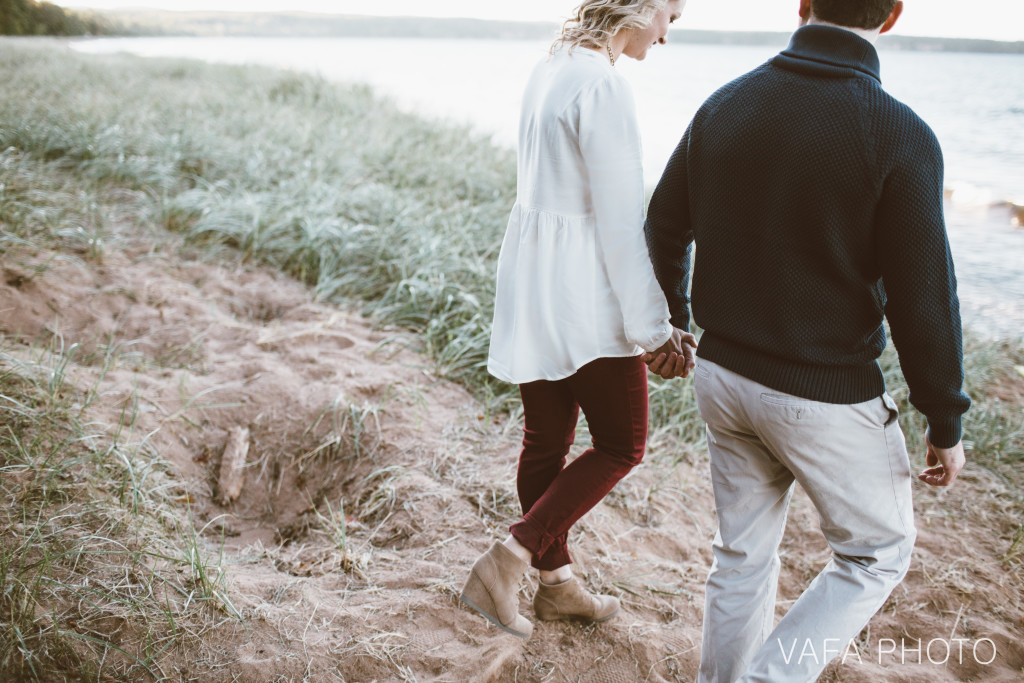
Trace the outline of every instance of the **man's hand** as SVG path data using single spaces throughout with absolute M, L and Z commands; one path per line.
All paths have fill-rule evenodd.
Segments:
M 695 367 L 694 350 L 697 346 L 697 339 L 691 334 L 674 327 L 670 338 L 660 347 L 653 352 L 643 354 L 642 359 L 648 366 L 650 371 L 666 379 L 677 377 L 687 377 L 691 370 Z
M 926 459 L 929 469 L 924 470 L 918 477 L 922 482 L 934 486 L 948 487 L 952 484 L 964 466 L 966 462 L 962 441 L 950 448 L 939 448 L 932 445 L 927 431 L 925 437 L 928 449 Z

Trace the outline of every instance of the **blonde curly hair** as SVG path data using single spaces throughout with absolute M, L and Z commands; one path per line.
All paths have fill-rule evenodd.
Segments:
M 551 47 L 552 54 L 562 46 L 567 46 L 570 54 L 575 47 L 580 46 L 595 48 L 607 45 L 613 36 L 621 30 L 645 28 L 649 25 L 657 13 L 664 8 L 669 0 L 585 0 L 576 8 L 574 16 L 566 21 L 559 36 Z

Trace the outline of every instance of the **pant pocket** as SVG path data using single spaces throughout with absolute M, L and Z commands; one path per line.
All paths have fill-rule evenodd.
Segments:
M 899 411 L 895 402 L 888 393 L 883 393 L 882 397 L 881 397 L 885 407 L 888 411 L 888 418 L 883 426 L 888 427 L 897 422 L 899 417 Z

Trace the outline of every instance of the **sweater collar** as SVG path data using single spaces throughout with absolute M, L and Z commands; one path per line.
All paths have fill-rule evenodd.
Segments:
M 876 49 L 870 42 L 851 32 L 836 27 L 820 25 L 810 25 L 799 28 L 793 35 L 789 47 L 773 59 L 772 63 L 781 68 L 832 77 L 843 77 L 868 76 L 880 82 L 880 63 Z

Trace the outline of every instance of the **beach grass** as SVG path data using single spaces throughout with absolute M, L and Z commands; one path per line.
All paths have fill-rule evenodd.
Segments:
M 241 250 L 246 258 L 276 267 L 309 284 L 323 301 L 359 301 L 364 311 L 382 322 L 416 333 L 417 342 L 437 363 L 437 372 L 499 395 L 509 393 L 483 371 L 493 289 L 493 265 L 515 193 L 514 155 L 463 128 L 444 126 L 406 114 L 362 87 L 342 87 L 315 77 L 266 69 L 214 66 L 178 60 L 143 61 L 120 57 L 88 58 L 34 46 L 4 51 L 4 89 L 27 95 L 0 103 L 0 148 L 12 148 L 103 186 L 115 185 L 146 194 L 150 219 L 199 243 Z M 80 239 L 96 244 L 102 240 L 102 225 L 84 226 Z M 132 93 L 128 102 L 119 93 Z
M 63 348 L 56 337 L 51 345 L 30 349 L 0 346 L 0 497 L 4 502 L 0 525 L 0 671 L 13 680 L 53 680 L 54 676 L 73 676 L 80 680 L 167 678 L 156 660 L 168 647 L 195 645 L 205 632 L 223 620 L 237 617 L 225 589 L 222 564 L 188 519 L 182 520 L 176 503 L 188 495 L 161 458 L 134 427 L 136 405 L 128 401 L 117 423 L 105 425 L 82 421 L 94 392 L 77 390 L 65 374 L 76 353 L 76 347 Z
M 320 300 L 360 310 L 388 332 L 390 343 L 409 345 L 431 357 L 435 374 L 463 384 L 481 400 L 484 414 L 517 416 L 515 390 L 485 373 L 496 257 L 515 193 L 515 155 L 473 132 L 409 115 L 364 87 L 346 87 L 309 75 L 251 67 L 217 66 L 187 61 L 77 55 L 54 41 L 0 41 L 0 89 L 18 96 L 0 99 L 0 258 L 25 278 L 47 267 L 25 255 L 51 249 L 62 259 L 101 263 L 126 230 L 177 233 L 213 262 L 229 251 L 289 274 L 308 285 Z M 194 642 L 223 620 L 237 619 L 221 558 L 175 504 L 187 495 L 143 434 L 135 433 L 130 402 L 115 425 L 84 422 L 96 385 L 75 389 L 63 374 L 73 359 L 101 373 L 115 355 L 132 351 L 112 346 L 89 356 L 56 333 L 48 339 L 0 340 L 0 493 L 5 501 L 0 548 L 0 669 L 28 680 L 46 680 L 57 672 L 97 681 L 108 675 L 166 678 L 156 662 L 165 648 Z M 1024 344 L 967 334 L 967 389 L 976 403 L 964 422 L 969 458 L 1021 488 L 1024 453 Z M 664 481 L 681 463 L 701 456 L 704 437 L 690 382 L 651 380 L 651 461 L 665 474 L 624 506 L 686 494 Z M 379 404 L 341 405 L 324 419 L 337 425 L 324 447 L 371 453 Z M 916 465 L 921 465 L 923 421 L 910 404 L 892 345 L 881 359 L 890 393 L 896 398 Z M 372 471 L 372 493 L 361 505 L 379 517 L 396 506 L 394 482 L 402 473 L 387 465 Z M 343 554 L 349 542 L 341 506 L 317 511 L 330 544 Z M 514 508 L 514 501 L 501 499 L 492 512 L 498 519 Z M 184 347 L 166 365 L 196 363 Z M 1019 537 L 1006 556 L 1019 558 Z

